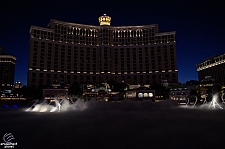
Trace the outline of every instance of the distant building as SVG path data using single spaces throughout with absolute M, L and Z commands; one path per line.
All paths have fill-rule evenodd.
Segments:
M 30 31 L 30 49 L 28 75 L 28 86 L 33 86 L 38 87 L 39 85 L 52 84 L 53 82 L 62 83 L 67 83 L 71 84 L 76 81 L 80 83 L 88 83 L 103 82 L 107 80 L 115 80 L 118 82 L 123 82 L 130 84 L 146 84 L 161 83 L 161 78 L 166 78 L 169 83 L 178 83 L 178 74 L 176 56 L 176 49 L 175 32 L 158 32 L 158 24 L 134 26 L 110 26 L 111 21 L 111 17 L 104 15 L 99 17 L 100 26 L 89 25 L 66 22 L 51 19 L 48 28 L 35 26 L 31 26 Z
M 129 90 L 125 91 L 125 95 L 126 99 L 137 100 L 150 100 L 155 101 L 156 99 L 156 95 L 155 90 L 151 90 L 150 88 L 146 87 L 141 87 L 131 90 Z
M 215 56 L 211 57 L 202 62 L 197 64 L 197 68 L 199 81 L 201 81 L 207 78 L 209 78 L 206 76 L 210 76 L 210 78 L 216 79 L 214 80 L 217 82 L 225 83 L 225 54 L 221 54 L 223 55 Z
M 189 96 L 189 90 L 186 89 L 188 88 L 177 88 L 175 89 L 170 89 L 169 96 L 170 99 L 173 100 L 177 101 L 179 104 L 187 104 L 188 94 Z
M 161 81 L 161 85 L 165 87 L 166 88 L 168 88 L 169 82 L 168 84 L 167 79 L 162 79 Z
M 61 100 L 65 98 L 66 100 L 68 93 L 68 89 L 66 85 L 64 86 L 59 85 L 61 84 L 51 84 L 53 85 L 49 88 L 44 88 L 43 91 L 43 99 L 51 100 L 52 99 L 59 99 Z
M 15 57 L 11 55 L 5 54 L 5 49 L 2 47 L 0 47 L 0 87 L 2 88 L 13 87 L 14 83 L 15 68 L 16 62 L 16 57 Z
M 14 83 L 14 88 L 22 88 L 23 87 L 21 82 L 19 80 L 17 81 L 16 81 L 15 85 Z

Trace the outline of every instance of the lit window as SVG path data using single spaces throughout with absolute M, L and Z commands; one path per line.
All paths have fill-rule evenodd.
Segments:
M 144 93 L 144 97 L 148 97 L 148 93 Z
M 149 97 L 153 97 L 153 93 L 149 93 Z
M 143 98 L 143 93 L 139 93 L 138 96 L 138 98 Z

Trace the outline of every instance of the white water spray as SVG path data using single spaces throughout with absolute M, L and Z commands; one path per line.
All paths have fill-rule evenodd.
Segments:
M 210 103 L 208 107 L 209 108 L 213 109 L 217 109 L 218 108 L 223 109 L 221 105 L 217 102 L 219 98 L 218 94 L 214 94 L 216 95 L 213 95 L 212 101 Z
M 75 102 L 69 100 L 65 98 L 61 99 L 63 100 L 54 99 L 50 100 L 45 100 L 38 104 L 38 101 L 35 102 L 32 106 L 25 110 L 25 111 L 38 112 L 60 112 L 74 110 L 78 111 L 82 111 L 86 109 L 87 109 L 87 103 L 86 105 L 83 99 L 79 99 Z
M 190 100 L 188 97 L 187 102 L 188 103 L 184 106 L 180 106 L 178 107 L 185 108 L 192 108 L 199 109 L 197 108 L 202 109 L 224 109 L 224 100 L 222 96 L 224 95 L 221 96 L 222 101 L 220 104 L 219 99 L 219 94 L 217 94 L 219 93 L 215 94 L 212 96 L 212 100 L 209 102 L 207 102 L 207 96 L 204 97 L 204 101 L 203 101 L 202 105 L 198 106 L 196 106 L 196 104 L 198 100 L 197 96 L 195 96 L 195 101 L 192 106 L 191 104 L 190 106 Z

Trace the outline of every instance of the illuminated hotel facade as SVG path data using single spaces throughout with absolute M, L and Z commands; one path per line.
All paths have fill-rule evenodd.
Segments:
M 119 82 L 123 81 L 129 84 L 151 84 L 155 82 L 160 83 L 162 78 L 166 78 L 169 83 L 178 83 L 178 74 L 176 58 L 176 51 L 175 32 L 158 32 L 158 25 L 156 24 L 136 26 L 110 26 L 111 17 L 104 14 L 103 16 L 99 17 L 100 26 L 87 25 L 74 23 L 70 23 L 51 19 L 48 28 L 39 27 L 35 26 L 31 26 L 30 31 L 30 48 L 28 72 L 28 86 L 33 86 L 38 87 L 38 85 L 52 84 L 54 82 L 61 82 L 71 84 L 76 81 L 80 83 L 92 83 L 110 80 L 115 80 Z
M 16 64 L 16 57 L 13 56 L 8 54 L 5 54 L 5 49 L 2 47 L 0 47 L 0 88 L 11 87 L 14 85 L 15 66 Z
M 205 79 L 205 77 L 210 76 L 217 82 L 225 83 L 225 54 L 221 54 L 223 55 L 215 56 L 211 57 L 207 59 L 204 59 L 206 60 L 197 64 L 198 77 L 200 81 Z

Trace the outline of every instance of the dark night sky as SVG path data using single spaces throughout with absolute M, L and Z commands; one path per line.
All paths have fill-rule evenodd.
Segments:
M 0 7 L 0 46 L 3 46 L 8 54 L 11 54 L 17 57 L 15 80 L 21 80 L 24 86 L 26 83 L 28 63 L 29 45 L 29 30 L 31 25 L 46 27 L 51 18 L 63 21 L 85 24 L 98 25 L 98 17 L 105 13 L 113 18 L 112 19 L 111 26 L 136 25 L 159 24 L 159 31 L 176 31 L 177 53 L 177 57 L 179 76 L 179 82 L 184 83 L 189 80 L 196 80 L 198 79 L 197 75 L 196 64 L 211 56 L 223 54 L 225 50 L 225 45 L 224 38 L 225 32 L 224 28 L 225 24 L 225 17 L 224 6 L 222 2 L 214 1 L 182 1 L 177 2 L 170 0 L 153 0 L 131 1 L 119 0 L 121 1 L 102 0 L 96 1 L 90 0 L 74 1 L 70 0 L 66 1 L 47 1 L 49 0 L 28 1 L 2 0 Z

